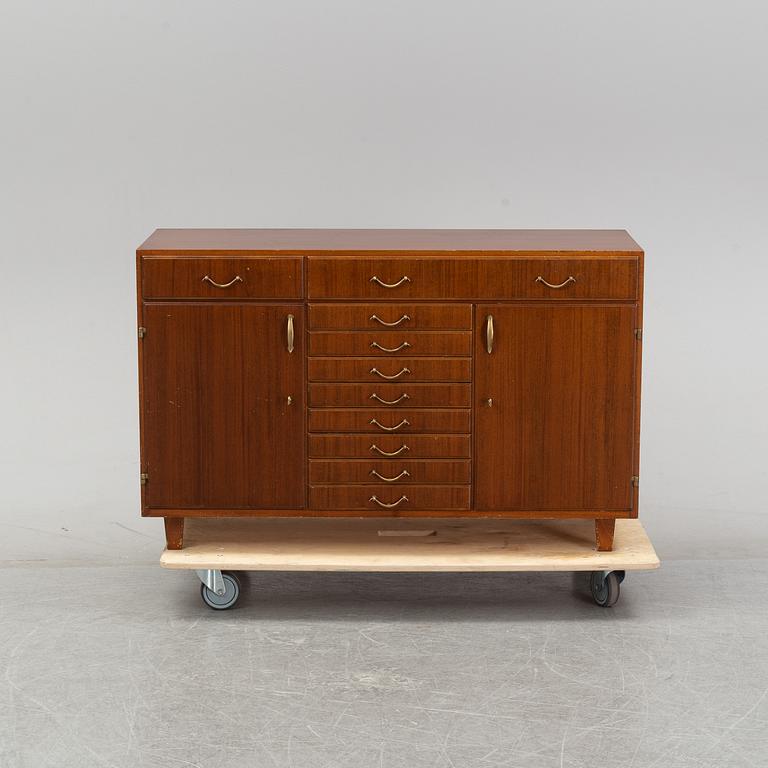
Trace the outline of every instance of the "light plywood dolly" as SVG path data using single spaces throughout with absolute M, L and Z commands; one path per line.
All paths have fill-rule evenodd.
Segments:
M 274 518 L 266 519 L 186 519 L 185 546 L 180 550 L 165 550 L 160 560 L 163 568 L 195 570 L 201 582 L 201 598 L 211 608 L 221 610 L 233 607 L 240 596 L 239 571 L 489 572 L 514 571 L 590 571 L 591 594 L 598 605 L 608 608 L 616 603 L 626 571 L 656 569 L 660 562 L 639 520 L 617 520 L 613 551 L 600 553 L 594 549 L 594 531 L 592 521 L 549 521 L 523 522 L 492 519 L 415 520 L 411 519 Z

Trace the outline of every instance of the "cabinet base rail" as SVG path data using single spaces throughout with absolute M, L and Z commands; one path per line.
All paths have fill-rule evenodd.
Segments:
M 252 510 L 206 510 L 204 515 L 192 515 L 179 510 L 162 510 L 155 514 L 144 516 L 159 516 L 164 513 L 166 544 L 166 550 L 182 550 L 185 545 L 185 519 L 190 520 L 218 519 L 247 520 L 283 519 L 288 520 L 311 519 L 339 520 L 350 519 L 370 519 L 370 515 L 362 515 L 360 510 L 329 511 L 325 510 L 302 510 L 300 514 L 283 510 L 256 511 Z M 615 516 L 605 517 L 596 517 L 594 512 L 575 512 L 571 511 L 533 514 L 529 512 L 506 512 L 502 514 L 474 511 L 468 512 L 461 517 L 456 517 L 455 511 L 431 510 L 390 512 L 387 519 L 394 520 L 407 520 L 444 518 L 448 519 L 484 521 L 493 520 L 501 521 L 508 520 L 529 521 L 586 519 L 594 521 L 594 543 L 597 551 L 612 551 L 615 528 L 617 519 L 628 519 Z

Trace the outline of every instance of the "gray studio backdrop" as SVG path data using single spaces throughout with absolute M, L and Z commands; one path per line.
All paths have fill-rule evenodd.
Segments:
M 768 194 L 767 10 L 760 2 L 596 2 L 456 2 L 433 0 L 258 2 L 112 2 L 4 0 L 0 14 L 0 237 L 0 404 L 0 561 L 155 561 L 162 541 L 160 521 L 139 519 L 134 248 L 157 226 L 380 227 L 626 227 L 647 250 L 641 514 L 663 557 L 763 556 L 768 540 L 766 517 L 768 262 L 765 231 Z

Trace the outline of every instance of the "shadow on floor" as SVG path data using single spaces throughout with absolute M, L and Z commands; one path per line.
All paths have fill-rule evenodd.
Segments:
M 244 572 L 240 574 L 243 590 L 235 608 L 217 614 L 242 619 L 298 620 L 315 621 L 384 620 L 511 621 L 593 619 L 598 621 L 633 616 L 632 581 L 647 578 L 650 574 L 631 574 L 627 580 L 625 593 L 613 609 L 603 609 L 594 604 L 589 591 L 589 573 L 501 573 L 485 574 L 437 573 L 312 573 Z M 198 581 L 191 573 L 175 571 L 162 580 L 164 590 L 174 590 L 173 599 L 180 615 L 190 612 L 218 615 L 200 601 Z

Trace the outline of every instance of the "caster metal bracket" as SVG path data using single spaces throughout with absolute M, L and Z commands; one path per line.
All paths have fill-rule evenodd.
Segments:
M 221 570 L 211 569 L 207 570 L 196 570 L 195 572 L 202 583 L 211 591 L 220 596 L 224 595 L 226 590 Z
M 624 580 L 627 573 L 623 570 L 604 570 L 596 572 L 601 574 L 601 582 L 604 583 L 607 576 L 611 573 L 615 573 L 620 585 Z

